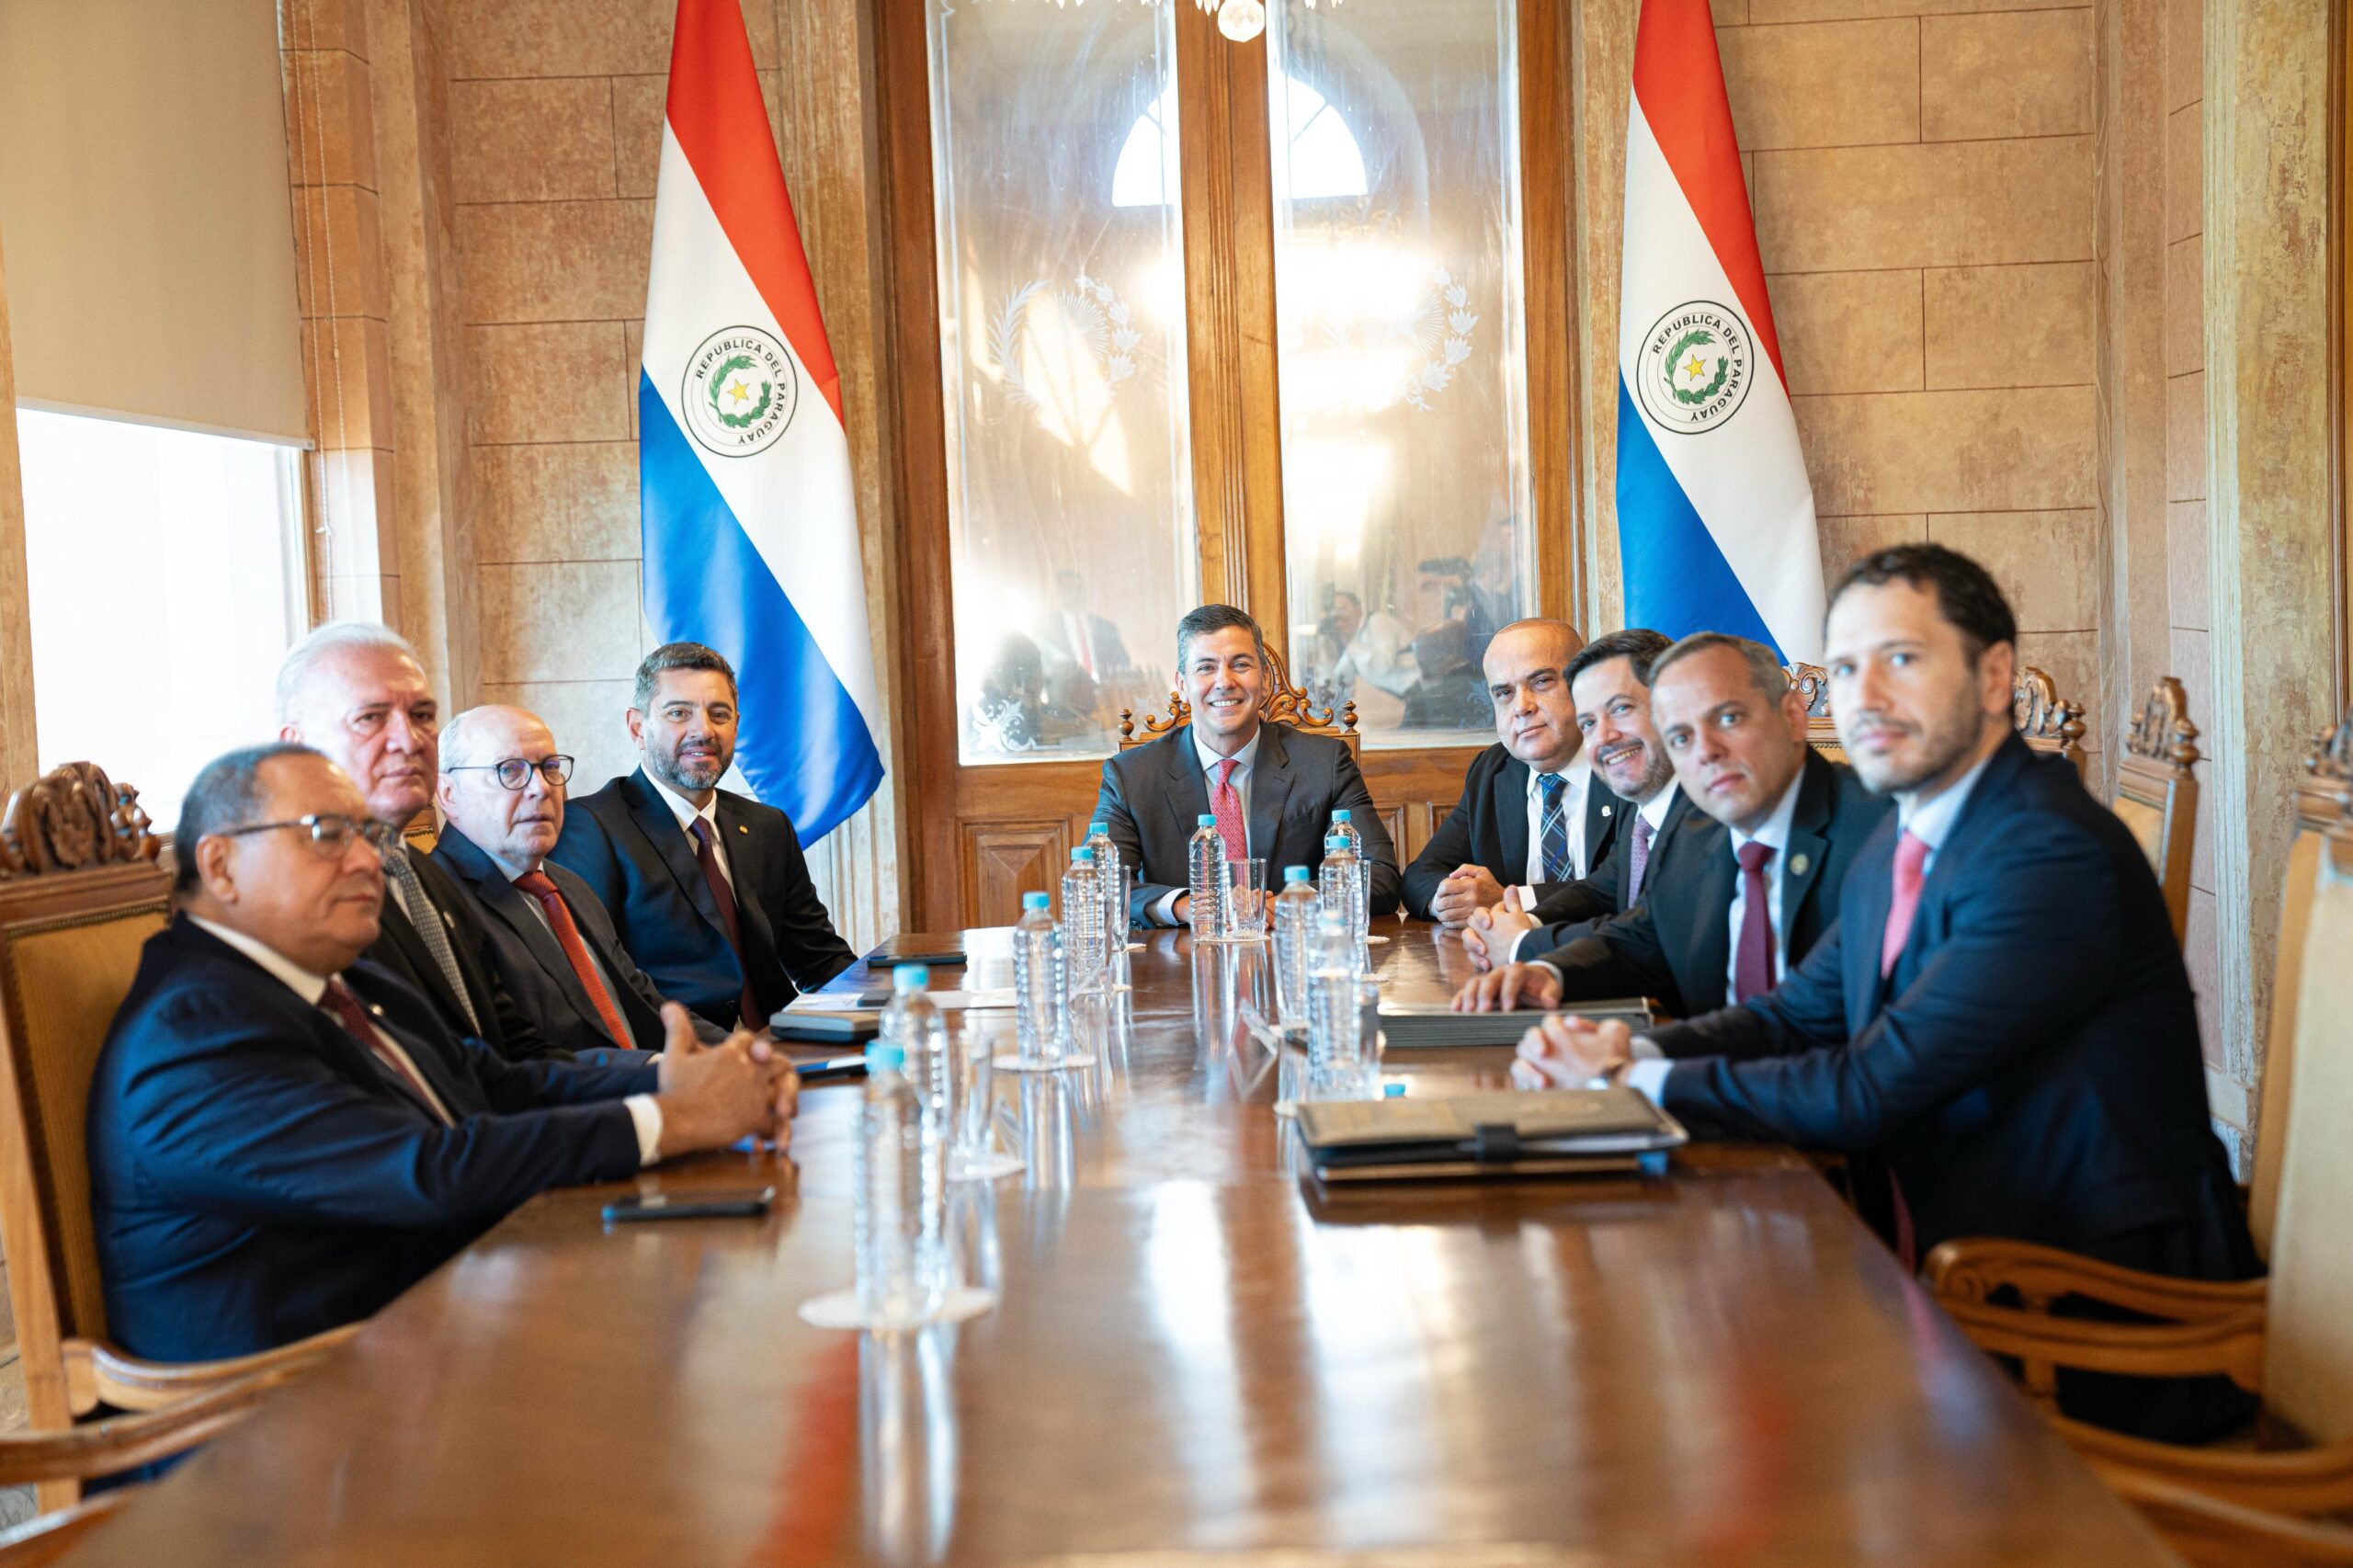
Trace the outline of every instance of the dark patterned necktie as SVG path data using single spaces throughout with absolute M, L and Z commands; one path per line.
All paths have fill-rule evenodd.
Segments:
M 1565 812 L 1565 779 L 1558 774 L 1539 776 L 1541 802 L 1540 839 L 1541 853 L 1541 881 L 1550 883 L 1570 880 L 1569 843 Z
M 765 1027 L 768 1020 L 759 1006 L 752 986 L 741 933 L 738 908 L 733 889 L 719 863 L 710 823 L 699 815 L 690 821 L 689 830 L 696 842 L 699 864 L 720 915 L 722 926 L 736 956 L 745 980 L 739 1001 L 738 1026 L 756 1030 Z
M 1641 900 L 1654 833 L 1649 821 L 1638 813 L 1634 824 L 1628 904 L 1630 908 Z
M 395 845 L 382 856 L 385 876 L 399 887 L 405 913 L 438 970 L 454 995 L 472 1032 L 479 1038 L 483 1030 L 448 937 L 441 913 L 425 891 L 423 883 L 409 858 L 411 851 L 404 846 Z

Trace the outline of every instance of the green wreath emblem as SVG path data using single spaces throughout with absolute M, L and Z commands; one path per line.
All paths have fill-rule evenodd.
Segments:
M 1714 378 L 1704 388 L 1693 392 L 1687 392 L 1675 384 L 1675 366 L 1686 349 L 1711 345 L 1717 340 L 1705 328 L 1689 331 L 1676 343 L 1665 358 L 1667 371 L 1667 390 L 1676 400 L 1686 406 L 1694 406 L 1706 403 L 1721 392 L 1728 380 L 1732 365 L 1732 356 L 1723 356 Z
M 730 415 L 722 408 L 719 400 L 721 392 L 730 376 L 737 370 L 750 370 L 756 368 L 754 358 L 745 355 L 734 355 L 723 361 L 710 376 L 707 394 L 714 415 L 722 425 L 731 429 L 740 430 L 756 424 L 770 408 L 774 383 L 764 379 L 759 400 L 748 413 L 739 415 Z

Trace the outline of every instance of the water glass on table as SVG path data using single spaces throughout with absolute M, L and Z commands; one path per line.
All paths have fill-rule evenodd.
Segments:
M 995 1043 L 969 1012 L 961 1027 L 952 1032 L 949 1040 L 947 1129 L 950 1139 L 946 1169 L 950 1181 L 988 1181 L 1020 1171 L 1020 1160 L 997 1149 L 995 1142 L 994 1063 Z
M 1226 940 L 1244 943 L 1264 941 L 1267 928 L 1267 861 L 1263 858 L 1230 858 L 1223 862 L 1220 885 L 1221 931 Z

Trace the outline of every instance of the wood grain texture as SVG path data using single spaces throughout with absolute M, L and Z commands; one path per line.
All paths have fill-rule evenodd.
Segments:
M 1596 629 L 1582 624 L 1582 515 L 1578 504 L 1577 298 L 1572 260 L 1574 162 L 1568 0 L 1525 0 L 1518 6 L 1521 202 L 1529 454 L 1536 546 L 1538 613 L 1576 623 L 1590 635 Z
M 1241 1002 L 1264 994 L 1264 949 L 1205 949 L 1170 931 L 1133 956 L 1132 1004 L 1103 1032 L 1094 1070 L 998 1082 L 1001 1137 L 1030 1161 L 1021 1177 L 958 1192 L 950 1221 L 1000 1305 L 961 1328 L 874 1342 L 802 1325 L 797 1304 L 849 1281 L 851 1089 L 809 1091 L 790 1160 L 719 1154 L 644 1173 L 634 1186 L 673 1192 L 774 1181 L 783 1197 L 767 1218 L 606 1230 L 597 1214 L 625 1186 L 557 1192 L 532 1202 L 372 1322 L 351 1351 L 165 1481 L 83 1548 L 82 1564 L 402 1563 L 480 1564 L 1151 1562 L 1381 1562 L 1834 1563 L 1925 1560 L 1954 1564 L 2161 1564 L 2166 1557 L 1799 1160 L 1756 1146 L 1699 1149 L 1666 1180 L 1408 1186 L 1324 1194 L 1294 1174 L 1272 1100 L 1283 1074 L 1240 1027 Z M 1387 920 L 1375 956 L 1392 995 L 1432 1000 L 1468 969 L 1458 942 Z M 1504 1051 L 1423 1053 L 1390 1064 L 1414 1093 L 1495 1081 Z M 1004 979 L 1006 933 L 968 935 L 968 984 Z

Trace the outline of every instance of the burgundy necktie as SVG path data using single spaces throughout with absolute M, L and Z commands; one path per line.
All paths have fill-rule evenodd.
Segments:
M 515 886 L 539 902 L 576 979 L 615 1044 L 623 1049 L 632 1049 L 635 1043 L 557 885 L 541 870 L 533 870 L 515 879 Z
M 1881 975 L 1887 978 L 1907 940 L 1922 887 L 1925 863 L 1930 850 L 1927 843 L 1905 829 L 1901 835 L 1894 858 L 1893 896 L 1882 941 Z
M 330 980 L 322 994 L 319 1005 L 335 1017 L 345 1028 L 415 1092 L 418 1097 L 444 1125 L 454 1125 L 451 1117 L 415 1069 L 389 1046 L 355 994 L 336 980 Z
M 1211 802 L 1217 828 L 1225 846 L 1225 858 L 1230 860 L 1248 858 L 1247 842 L 1238 792 L 1232 784 L 1232 776 L 1240 764 L 1237 758 L 1226 758 L 1220 761 L 1220 776 L 1211 792 Z
M 1653 829 L 1648 820 L 1638 813 L 1635 819 L 1628 903 L 1629 908 L 1640 902 L 1653 836 Z
M 1773 846 L 1753 840 L 1739 848 L 1738 858 L 1742 874 L 1742 931 L 1735 964 L 1733 1002 L 1743 1003 L 1773 990 L 1774 937 L 1766 870 L 1775 853 Z
M 691 820 L 689 830 L 696 842 L 699 867 L 718 910 L 724 933 L 737 957 L 745 980 L 739 1002 L 739 1026 L 758 1030 L 767 1023 L 752 988 L 741 935 L 738 909 L 732 887 L 720 866 L 710 824 L 699 815 Z

